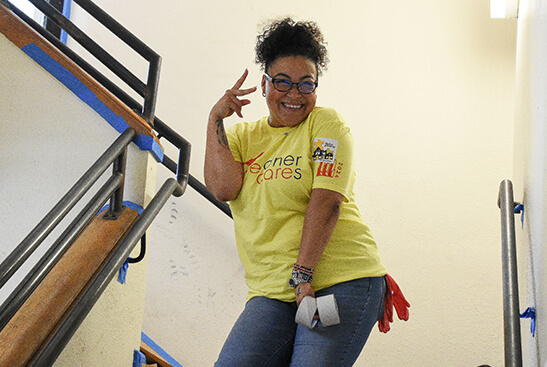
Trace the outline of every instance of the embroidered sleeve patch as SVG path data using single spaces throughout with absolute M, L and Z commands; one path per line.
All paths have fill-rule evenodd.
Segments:
M 319 162 L 334 163 L 336 156 L 337 147 L 339 142 L 337 140 L 326 138 L 314 138 L 313 157 L 313 162 Z

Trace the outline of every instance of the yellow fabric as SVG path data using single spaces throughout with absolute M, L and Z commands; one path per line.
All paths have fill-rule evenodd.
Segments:
M 376 244 L 355 203 L 353 188 L 355 177 L 353 166 L 353 139 L 343 118 L 333 109 L 316 107 L 305 121 L 294 127 L 271 128 L 266 117 L 251 123 L 238 123 L 227 130 L 230 147 L 236 161 L 244 162 L 245 172 L 243 187 L 238 197 L 230 203 L 234 220 L 236 240 L 239 254 L 245 270 L 245 280 L 250 289 L 248 297 L 263 296 L 284 301 L 295 301 L 294 291 L 288 284 L 293 266 L 297 259 L 305 212 L 313 188 L 329 189 L 343 194 L 345 199 L 340 210 L 340 216 L 332 236 L 316 268 L 312 285 L 317 290 L 342 282 L 364 277 L 386 275 Z

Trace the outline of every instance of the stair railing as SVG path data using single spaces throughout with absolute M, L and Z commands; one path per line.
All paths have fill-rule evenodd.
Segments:
M 0 329 L 1 331 L 37 287 L 82 231 L 109 199 L 113 202 L 105 216 L 110 219 L 117 218 L 123 209 L 122 200 L 123 194 L 124 170 L 128 144 L 137 136 L 133 129 L 127 129 L 101 156 L 21 242 L 4 260 L 0 265 L 0 289 L 35 251 L 98 180 L 110 165 L 114 165 L 112 175 L 57 239 L 24 279 L 9 296 L 0 308 Z
M 0 281 L 3 286 L 9 279 L 42 243 L 102 175 L 111 164 L 114 172 L 104 185 L 81 211 L 26 277 L 10 295 L 0 308 L 0 330 L 2 330 L 53 268 L 77 237 L 109 199 L 111 203 L 104 219 L 116 219 L 124 209 L 123 204 L 123 192 L 127 151 L 127 146 L 136 136 L 135 130 L 129 128 L 120 136 L 40 222 L 31 232 L 0 265 Z M 190 144 L 180 148 L 176 179 L 168 178 L 146 208 L 121 241 L 96 273 L 86 289 L 45 345 L 32 360 L 31 365 L 36 366 L 52 365 L 108 285 L 116 273 L 122 266 L 139 240 L 143 237 L 147 229 L 163 207 L 171 195 L 179 197 L 184 194 L 188 181 L 188 170 L 190 158 Z
M 87 0 L 72 0 L 136 52 L 149 62 L 147 83 L 143 82 L 88 36 L 60 12 L 45 0 L 28 0 L 49 19 L 69 34 L 72 38 L 144 99 L 144 106 L 138 111 L 149 124 L 153 124 L 161 63 L 161 57 L 149 47 L 91 1 Z M 58 47 L 62 42 L 7 0 L 10 9 L 40 34 Z M 73 59 L 75 52 L 66 55 L 82 67 L 77 60 Z
M 178 163 L 165 155 L 162 163 L 176 175 L 176 180 L 171 178 L 166 181 L 123 239 L 95 275 L 90 284 L 42 349 L 33 359 L 32 366 L 51 365 L 56 359 L 100 296 L 114 275 L 123 264 L 139 240 L 171 195 L 182 196 L 188 184 L 230 217 L 231 213 L 228 205 L 216 200 L 203 184 L 189 174 L 190 143 L 154 115 L 161 58 L 114 20 L 89 0 L 73 0 L 150 62 L 148 81 L 145 85 L 54 8 L 42 0 L 28 0 L 69 34 L 88 51 L 98 59 L 140 95 L 144 97 L 143 106 L 135 100 L 32 19 L 27 16 L 6 0 L 0 0 L 5 3 L 22 19 L 124 103 L 137 112 L 158 132 L 158 138 L 165 138 L 179 149 Z M 30 282 L 22 283 L 10 303 L 16 299 L 23 300 L 28 292 L 32 292 L 47 273 L 42 269 L 36 271 Z M 97 212 L 108 199 L 98 195 L 92 200 L 98 202 L 90 205 L 80 213 L 86 217 Z M 62 250 L 53 254 L 46 254 L 42 265 L 48 268 L 54 265 L 52 258 L 60 258 Z M 116 192 L 123 186 L 123 179 L 111 187 L 109 183 L 113 178 L 99 191 Z M 116 210 L 121 204 L 121 196 L 115 194 L 116 199 L 111 199 L 111 209 Z M 9 320 L 17 310 L 16 304 L 22 301 L 16 301 L 6 314 L 5 319 Z M 71 231 L 62 242 L 69 245 L 78 235 Z M 126 165 L 120 161 L 114 165 L 115 177 L 119 176 L 119 169 Z M 119 139 L 124 139 L 135 132 L 129 128 Z M 37 227 L 44 227 L 48 232 L 50 224 L 41 223 Z M 70 225 L 78 228 L 80 232 L 86 225 Z M 43 220 L 57 222 L 53 213 L 51 218 Z M 12 274 L 11 264 L 6 272 Z M 20 251 L 28 258 L 26 250 Z M 21 255 L 12 255 L 18 259 Z
M 179 196 L 183 194 L 186 184 L 170 178 L 163 185 L 118 246 L 103 265 L 84 292 L 80 299 L 76 302 L 71 311 L 53 334 L 48 342 L 33 360 L 31 366 L 39 367 L 52 365 L 64 348 L 106 288 L 118 270 L 124 263 L 139 240 L 145 232 L 171 195 Z
M 157 79 L 155 83 L 156 89 L 151 88 L 150 92 L 145 97 L 144 106 L 137 101 L 89 63 L 32 19 L 11 4 L 12 10 L 31 27 L 45 38 L 108 90 L 133 110 L 142 114 L 146 120 L 147 104 L 153 104 L 147 99 L 154 99 L 157 87 Z M 139 47 L 142 42 L 138 40 L 126 29 L 88 0 L 73 0 L 92 14 L 100 14 L 95 18 L 106 27 L 114 32 L 123 36 L 122 40 L 137 40 L 135 47 Z M 189 145 L 188 142 L 159 118 L 155 115 L 152 120 L 147 120 L 158 134 L 158 138 L 164 138 L 178 148 Z M 231 211 L 228 204 L 217 200 L 201 182 L 193 176 L 189 175 L 187 184 L 209 201 L 224 213 L 231 218 Z M 61 27 L 68 25 L 67 33 L 79 39 L 86 39 L 81 35 L 82 31 L 78 29 L 75 36 L 72 32 L 76 27 L 52 6 L 40 4 L 41 8 L 51 14 L 53 20 L 58 22 Z M 175 161 L 165 155 L 162 164 L 176 174 L 177 168 Z M 148 73 L 155 75 L 159 72 L 159 56 L 158 64 L 155 63 L 156 57 L 154 56 Z M 88 45 L 88 51 L 97 58 L 93 42 Z M 138 92 L 137 87 L 130 85 L 132 78 L 127 78 L 129 86 Z M 46 2 L 43 0 L 30 0 L 33 4 Z
M 514 220 L 515 207 L 518 203 L 514 202 L 512 181 L 508 180 L 503 180 L 500 185 L 498 203 L 501 213 L 502 263 L 503 291 L 504 327 L 505 366 L 510 367 L 519 367 L 523 366 L 522 355 L 519 301 L 517 258 L 515 228 L 515 218 Z

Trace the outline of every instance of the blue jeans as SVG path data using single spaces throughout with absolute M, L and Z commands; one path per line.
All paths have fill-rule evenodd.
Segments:
M 386 289 L 384 277 L 358 279 L 338 284 L 316 292 L 316 297 L 330 294 L 334 294 L 337 300 L 341 324 L 323 328 L 320 322 L 311 330 L 295 323 L 296 302 L 289 303 L 262 297 L 255 297 L 248 301 L 244 310 L 236 322 L 224 345 L 215 367 L 265 367 L 290 366 L 297 367 L 312 366 L 317 367 L 326 366 L 352 366 L 362 350 L 374 325 L 383 312 L 383 301 Z

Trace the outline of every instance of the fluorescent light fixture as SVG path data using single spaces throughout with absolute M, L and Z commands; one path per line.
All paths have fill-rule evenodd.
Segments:
M 490 0 L 490 18 L 517 18 L 518 14 L 518 8 L 519 0 Z

